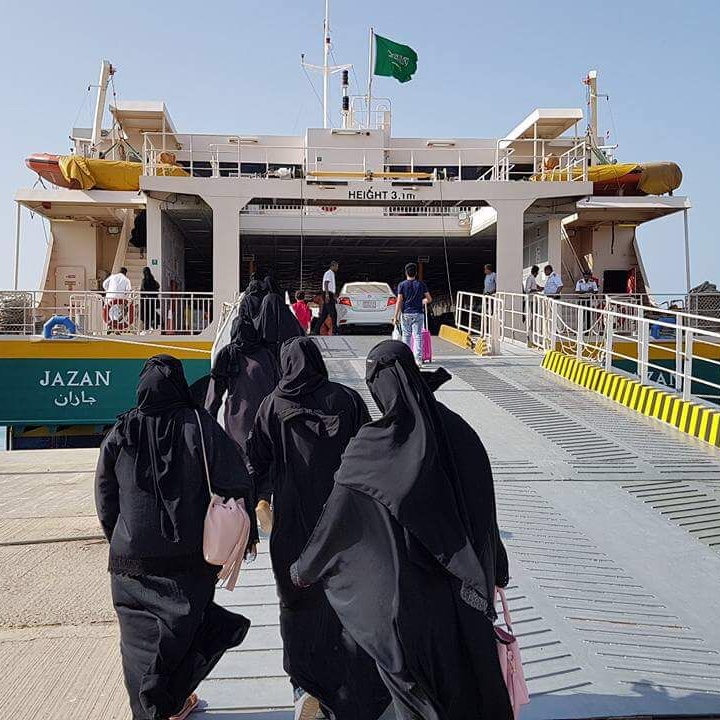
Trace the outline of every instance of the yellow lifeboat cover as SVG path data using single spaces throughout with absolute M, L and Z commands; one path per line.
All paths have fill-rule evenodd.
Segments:
M 92 159 L 72 155 L 59 157 L 58 164 L 63 175 L 68 181 L 76 181 L 83 190 L 95 189 L 123 191 L 130 191 L 139 190 L 142 171 L 142 163 L 99 159 Z M 188 174 L 181 166 L 169 164 L 164 164 L 156 167 L 156 174 L 166 176 L 187 176 Z

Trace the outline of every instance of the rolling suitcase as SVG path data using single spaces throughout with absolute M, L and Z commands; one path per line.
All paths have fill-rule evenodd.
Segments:
M 433 358 L 432 343 L 432 337 L 429 330 L 428 313 L 427 305 L 424 306 L 425 312 L 425 322 L 421 334 L 422 350 L 421 355 L 423 363 L 431 363 Z M 414 349 L 414 336 L 411 340 Z

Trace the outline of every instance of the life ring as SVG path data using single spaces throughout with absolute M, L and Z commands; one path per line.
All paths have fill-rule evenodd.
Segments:
M 68 316 L 63 316 L 53 315 L 43 326 L 43 337 L 46 339 L 69 339 L 76 335 L 77 331 L 76 325 Z M 58 332 L 54 331 L 59 328 Z
M 127 330 L 134 323 L 134 304 L 126 299 L 122 298 L 113 298 L 106 301 L 103 306 L 102 313 L 105 324 L 111 329 L 115 331 Z

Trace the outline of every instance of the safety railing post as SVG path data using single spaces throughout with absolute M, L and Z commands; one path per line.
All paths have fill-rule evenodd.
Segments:
M 612 368 L 613 348 L 614 334 L 614 322 L 615 316 L 609 311 L 606 316 L 605 331 L 605 346 L 604 369 L 608 372 L 610 372 Z
M 649 379 L 648 374 L 649 352 L 649 321 L 645 319 L 639 320 L 638 335 L 638 374 L 641 384 L 647 384 Z
M 557 306 L 555 302 L 549 299 L 550 309 L 550 349 L 555 351 L 557 343 L 558 313 Z
M 683 385 L 683 343 L 685 330 L 682 323 L 682 319 L 679 315 L 676 319 L 675 338 L 675 372 L 674 376 L 675 384 L 675 388 L 677 392 L 681 392 Z
M 579 303 L 577 306 L 577 316 L 576 339 L 576 359 L 581 360 L 583 356 L 583 320 L 584 322 L 583 306 Z
M 501 355 L 501 333 L 500 331 L 501 317 L 504 318 L 504 302 L 502 299 L 498 298 L 495 303 L 495 312 L 491 324 L 491 350 L 492 354 L 497 356 Z
M 683 363 L 683 386 L 682 391 L 684 400 L 689 400 L 691 396 L 692 384 L 693 356 L 693 347 L 694 333 L 692 329 L 687 328 L 685 332 L 684 365 Z

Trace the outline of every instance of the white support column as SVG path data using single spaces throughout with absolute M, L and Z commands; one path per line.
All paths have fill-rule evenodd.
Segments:
M 162 226 L 161 201 L 148 196 L 146 207 L 146 230 L 147 240 L 146 255 L 147 263 L 156 279 L 160 284 L 161 291 L 169 290 L 165 286 L 162 262 Z
M 524 212 L 533 200 L 524 199 L 507 199 L 491 201 L 492 206 L 497 212 L 496 270 L 497 276 L 497 290 L 501 292 L 509 292 L 518 293 L 522 288 Z
M 204 198 L 213 210 L 213 318 L 219 318 L 223 302 L 231 302 L 240 290 L 239 284 L 241 255 L 240 248 L 240 211 L 252 198 L 226 197 L 208 197 Z
M 561 222 L 562 218 L 558 216 L 553 216 L 548 219 L 548 262 L 559 275 L 563 275 L 562 257 L 563 245 L 561 226 Z M 562 278 L 568 282 L 573 278 Z

